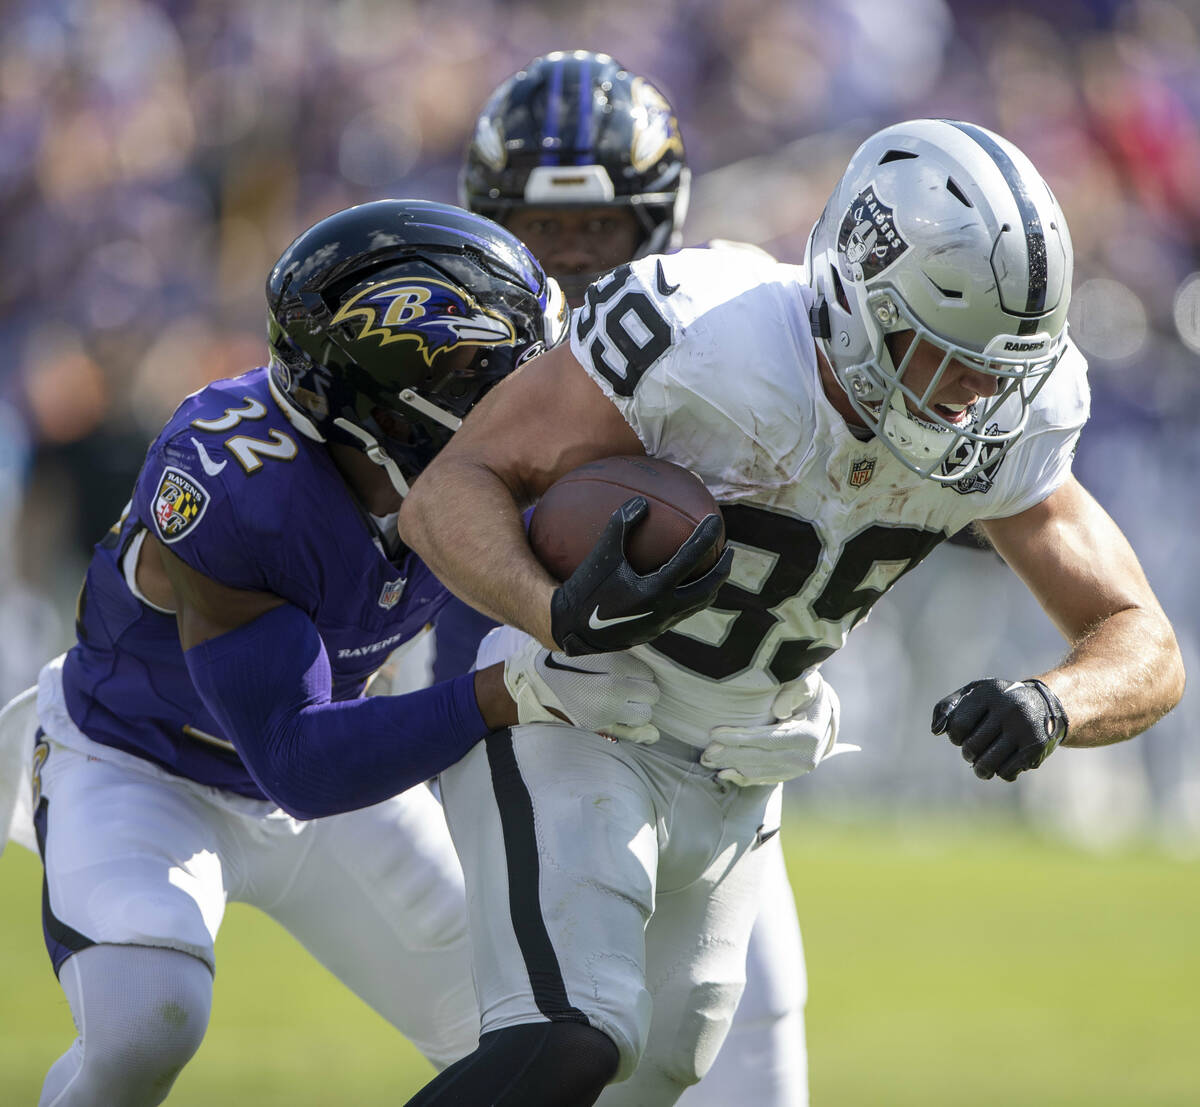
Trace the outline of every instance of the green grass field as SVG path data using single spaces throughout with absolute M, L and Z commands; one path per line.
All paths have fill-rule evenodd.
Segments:
M 810 965 L 809 1042 L 814 1107 L 970 1105 L 1003 1107 L 1166 1107 L 1200 1104 L 1200 866 L 1147 848 L 1094 857 L 1004 826 L 984 829 L 965 818 L 896 826 L 791 822 L 784 831 Z M 401 1102 L 431 1071 L 397 1034 L 314 963 L 276 925 L 251 910 L 233 906 L 221 935 L 212 1028 L 199 1054 L 180 1079 L 170 1103 L 307 1107 Z M 0 860 L 0 1103 L 34 1104 L 44 1070 L 73 1037 L 69 1014 L 44 956 L 38 922 L 40 868 L 35 858 L 14 846 Z

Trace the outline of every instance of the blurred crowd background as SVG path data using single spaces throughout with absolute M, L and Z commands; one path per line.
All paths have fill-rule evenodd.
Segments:
M 7 0 L 0 28 L 0 548 L 0 699 L 31 683 L 41 662 L 70 643 L 74 600 L 91 547 L 121 512 L 147 444 L 185 393 L 261 363 L 265 354 L 263 284 L 271 263 L 299 230 L 344 205 L 390 194 L 454 200 L 459 162 L 477 112 L 494 86 L 529 59 L 554 49 L 602 49 L 657 82 L 676 106 L 696 180 L 685 242 L 741 238 L 797 262 L 810 226 L 854 147 L 879 126 L 919 115 L 970 119 L 1020 144 L 1051 183 L 1069 218 L 1077 255 L 1072 333 L 1090 360 L 1094 412 L 1078 453 L 1077 473 L 1129 534 L 1179 634 L 1191 673 L 1200 673 L 1195 552 L 1200 532 L 1200 4 L 1195 0 L 978 0 L 514 0 Z M 1098 848 L 1147 831 L 1179 850 L 1200 847 L 1200 692 L 1137 742 L 1099 752 L 1061 753 L 1017 786 L 978 783 L 950 746 L 927 732 L 932 702 L 967 680 L 981 675 L 1030 676 L 1062 654 L 1062 641 L 1012 575 L 991 552 L 945 546 L 895 589 L 825 670 L 842 693 L 844 737 L 866 747 L 792 787 L 791 802 L 827 812 L 991 809 L 1018 812 Z

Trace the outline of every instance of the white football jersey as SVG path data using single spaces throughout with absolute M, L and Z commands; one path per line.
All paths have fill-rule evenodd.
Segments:
M 861 439 L 830 404 L 820 382 L 809 317 L 812 296 L 803 269 L 745 251 L 694 249 L 624 265 L 592 286 L 572 325 L 573 353 L 622 413 L 648 452 L 697 472 L 721 504 L 729 543 L 736 549 L 732 575 L 712 606 L 636 652 L 655 670 L 663 692 L 653 719 L 663 732 L 703 746 L 711 726 L 764 723 L 778 686 L 834 653 L 878 597 L 944 539 L 975 520 L 1010 516 L 1039 503 L 1067 479 L 1078 434 L 1088 415 L 1086 362 L 1073 343 L 1035 400 L 1025 432 L 997 465 L 953 486 L 915 476 L 875 438 Z

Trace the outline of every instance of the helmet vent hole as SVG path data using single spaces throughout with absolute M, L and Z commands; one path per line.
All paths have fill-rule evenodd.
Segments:
M 838 303 L 842 310 L 848 313 L 850 312 L 849 304 L 838 269 L 834 265 L 831 269 L 835 294 Z
M 948 178 L 946 185 L 948 191 L 965 206 L 969 208 L 974 206 L 962 190 L 952 178 Z
M 963 299 L 964 293 L 960 290 L 955 290 L 943 287 L 926 274 L 926 277 L 943 298 L 950 299 L 959 300 Z
M 914 159 L 920 156 L 916 153 L 894 149 L 886 152 L 879 160 L 878 165 L 883 165 L 894 161 Z

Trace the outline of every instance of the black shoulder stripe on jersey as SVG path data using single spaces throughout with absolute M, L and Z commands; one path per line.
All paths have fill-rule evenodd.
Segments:
M 539 862 L 531 799 L 516 759 L 510 730 L 505 729 L 487 736 L 486 745 L 494 792 L 500 816 L 508 871 L 510 912 L 514 930 L 527 970 L 535 1002 L 540 1012 L 552 1022 L 588 1022 L 586 1016 L 569 1002 L 560 966 L 541 913 L 539 894 Z
M 981 128 L 968 123 L 955 122 L 951 124 L 970 137 L 985 150 L 997 166 L 1011 189 L 1021 217 L 1025 236 L 1028 260 L 1028 287 L 1025 313 L 1041 315 L 1045 311 L 1048 277 L 1047 255 L 1044 230 L 1035 206 L 1016 167 L 1007 153 Z

